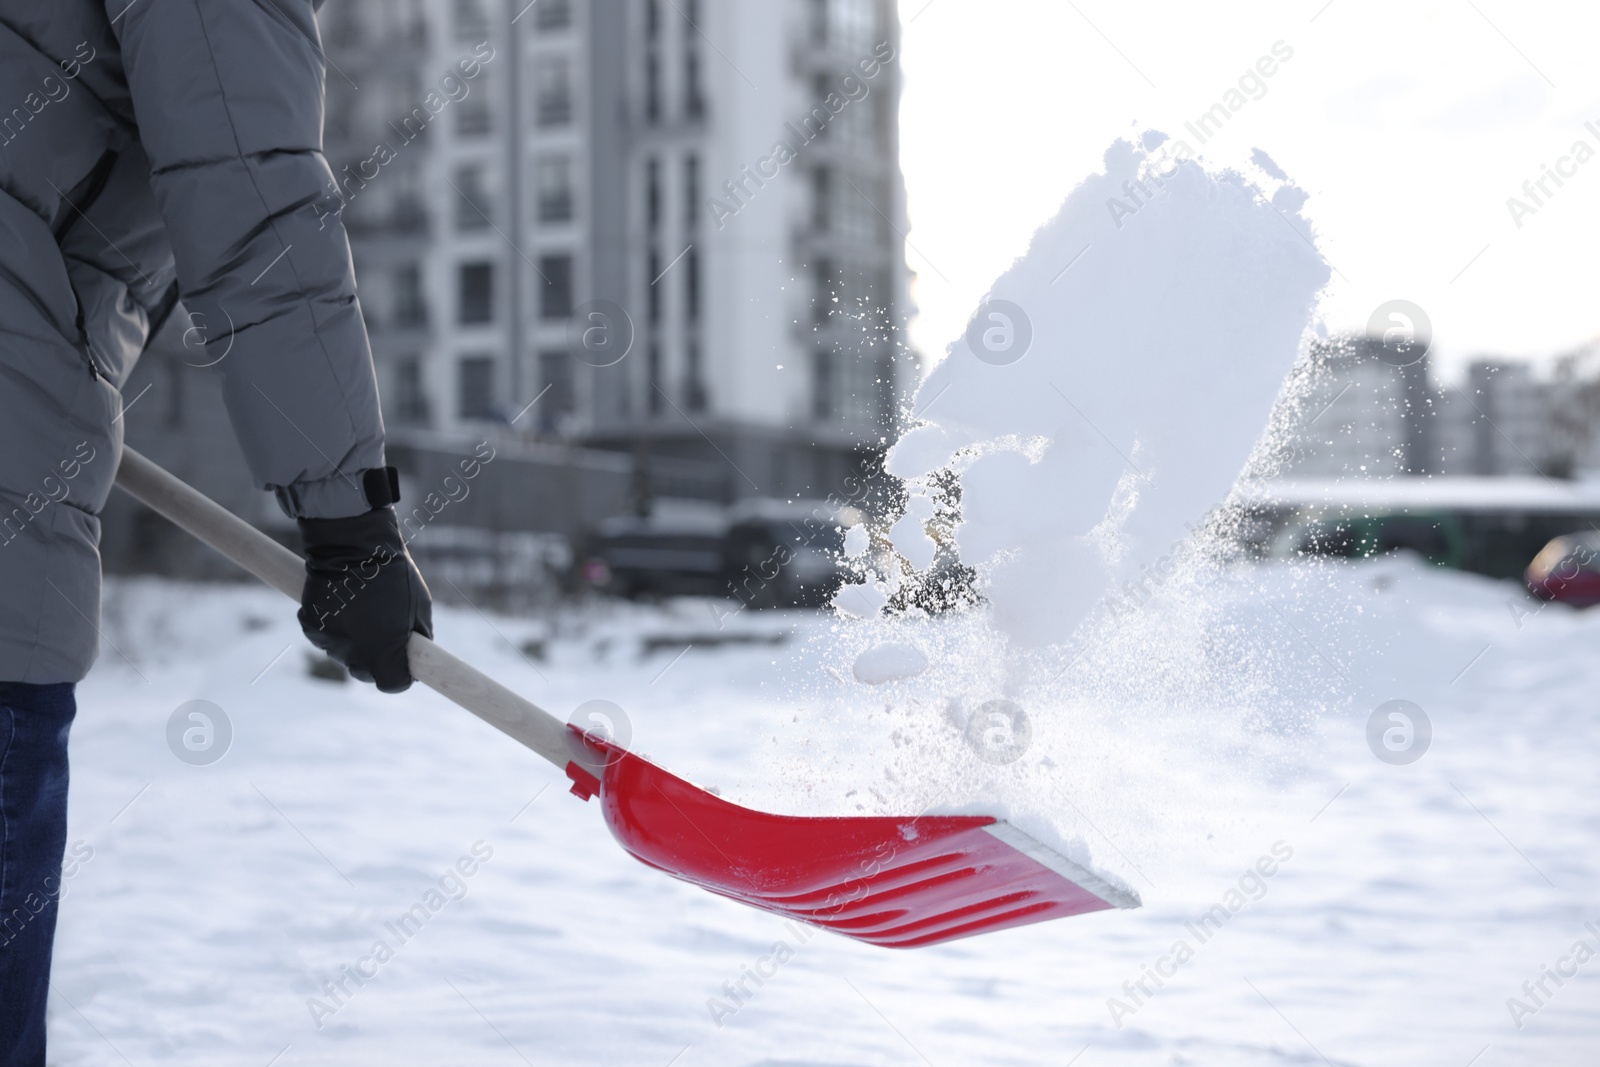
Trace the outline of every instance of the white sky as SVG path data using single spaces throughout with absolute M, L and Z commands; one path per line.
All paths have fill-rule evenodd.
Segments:
M 1435 357 L 1447 364 L 1483 354 L 1543 358 L 1600 335 L 1600 135 L 1583 128 L 1591 119 L 1600 131 L 1600 86 L 1594 50 L 1600 38 L 1600 4 L 1459 0 L 1437 3 L 1402 0 L 1285 0 L 1197 4 L 1151 0 L 900 0 L 903 35 L 902 157 L 910 217 L 908 260 L 917 274 L 912 339 L 931 364 L 962 329 L 975 303 L 1076 184 L 1095 169 L 1111 140 L 1153 126 L 1196 145 L 1181 127 L 1217 102 L 1276 40 L 1295 54 L 1200 152 L 1210 162 L 1239 163 L 1260 146 L 1312 197 L 1304 209 L 1336 274 L 1323 308 L 1329 329 L 1360 329 L 1376 306 L 1395 297 L 1417 302 L 1433 320 Z M 1581 139 L 1598 153 L 1517 228 L 1505 202 Z

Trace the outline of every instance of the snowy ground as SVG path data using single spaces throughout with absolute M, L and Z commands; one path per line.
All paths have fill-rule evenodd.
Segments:
M 1517 1028 L 1506 1004 L 1600 925 L 1600 811 L 1599 614 L 1552 608 L 1518 621 L 1516 588 L 1399 560 L 1308 573 L 1266 566 L 1234 574 L 1227 625 L 1207 626 L 1204 656 L 1215 667 L 1250 661 L 1268 682 L 1243 695 L 1200 694 L 1102 720 L 1064 700 L 1056 714 L 1035 706 L 1040 749 L 1010 785 L 975 772 L 956 801 L 1028 808 L 1143 893 L 1144 909 L 1091 915 L 900 954 L 817 933 L 719 1027 L 707 1005 L 791 933 L 777 920 L 666 879 L 627 858 L 553 768 L 420 686 L 400 698 L 309 676 L 291 605 L 267 591 L 138 581 L 112 584 L 101 661 L 79 692 L 70 835 L 80 856 L 63 904 L 50 1024 L 55 1063 L 355 1064 L 932 1065 L 1587 1064 L 1600 1046 L 1600 959 L 1586 963 Z M 611 606 L 549 623 L 441 610 L 440 641 L 561 716 L 592 697 L 614 700 L 632 715 L 635 748 L 732 798 L 802 811 L 848 811 L 868 789 L 876 811 L 920 796 L 895 748 L 938 697 L 942 648 L 962 641 L 959 621 L 902 632 L 933 655 L 928 676 L 870 690 L 850 678 L 860 634 L 821 614 L 743 613 L 720 633 L 795 633 L 786 643 L 682 648 L 670 642 L 720 632 L 705 602 L 651 609 Z M 484 860 L 445 887 L 465 896 L 440 910 L 331 1015 L 313 1016 L 325 982 L 354 964 L 473 847 Z M 1367 715 L 1397 696 L 1421 704 L 1433 722 L 1432 748 L 1410 767 L 1380 763 L 1365 745 Z M 167 717 L 190 699 L 215 701 L 235 731 L 221 762 L 191 767 L 167 748 Z M 1292 852 L 1261 892 L 1203 944 L 1186 929 L 1275 847 Z M 1154 646 L 1071 668 L 1152 677 L 1156 692 L 1180 691 L 1193 663 Z M 1150 997 L 1124 992 L 1183 939 L 1194 952 Z M 514 646 L 543 637 L 544 658 L 524 658 Z M 1206 704 L 1233 700 L 1256 709 L 1245 717 Z M 1256 724 L 1257 742 L 1235 740 L 1239 720 Z M 1114 1021 L 1109 997 L 1136 1009 Z

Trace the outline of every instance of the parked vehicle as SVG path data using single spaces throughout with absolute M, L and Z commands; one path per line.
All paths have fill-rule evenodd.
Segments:
M 741 502 L 730 509 L 724 552 L 725 593 L 752 607 L 819 606 L 829 602 L 846 575 L 841 563 L 846 528 L 864 521 L 865 516 L 854 507 L 841 507 L 824 500 L 785 501 L 770 499 L 754 499 Z
M 724 547 L 729 521 L 727 510 L 721 505 L 699 501 L 658 498 L 647 515 L 625 514 L 601 521 L 592 544 L 594 558 L 588 570 L 594 582 L 610 593 L 631 598 L 685 595 L 726 595 Z
M 1517 476 L 1406 476 L 1393 478 L 1254 482 L 1241 487 L 1242 520 L 1237 528 L 1244 543 L 1256 552 L 1278 556 L 1311 552 L 1360 558 L 1407 546 L 1436 563 L 1496 578 L 1520 578 L 1534 555 L 1555 536 L 1600 526 L 1600 480 L 1569 481 Z M 1435 532 L 1405 520 L 1419 520 Z
M 1578 607 L 1587 607 L 1600 603 L 1600 533 L 1584 531 L 1555 537 L 1536 555 L 1525 571 L 1524 579 L 1531 593 L 1542 600 L 1563 602 Z
M 860 511 L 821 500 L 750 499 L 728 507 L 699 501 L 658 498 L 647 515 L 619 515 L 600 523 L 593 541 L 593 557 L 585 569 L 595 584 L 614 594 L 631 598 L 688 595 L 731 597 L 750 607 L 821 606 L 829 601 L 846 574 L 841 564 L 845 529 L 866 519 Z

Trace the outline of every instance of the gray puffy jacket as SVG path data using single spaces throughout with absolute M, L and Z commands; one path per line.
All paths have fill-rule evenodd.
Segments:
M 324 65 L 313 1 L 303 0 L 71 0 L 0 0 L 0 681 L 71 682 L 85 675 L 96 654 L 99 595 L 98 521 L 121 454 L 121 387 L 151 332 L 179 298 L 206 340 L 221 377 L 231 420 L 258 487 L 271 489 L 290 516 L 334 518 L 366 511 L 361 473 L 384 465 L 383 432 L 372 365 L 333 176 L 321 151 Z

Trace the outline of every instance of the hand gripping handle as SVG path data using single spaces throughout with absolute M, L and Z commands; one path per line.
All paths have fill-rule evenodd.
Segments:
M 118 487 L 272 587 L 299 603 L 305 579 L 304 560 L 131 448 L 124 448 L 116 479 Z M 604 761 L 580 743 L 575 732 L 551 714 L 509 690 L 422 635 L 413 633 L 408 644 L 408 660 L 413 677 L 563 769 L 573 762 L 597 775 Z

